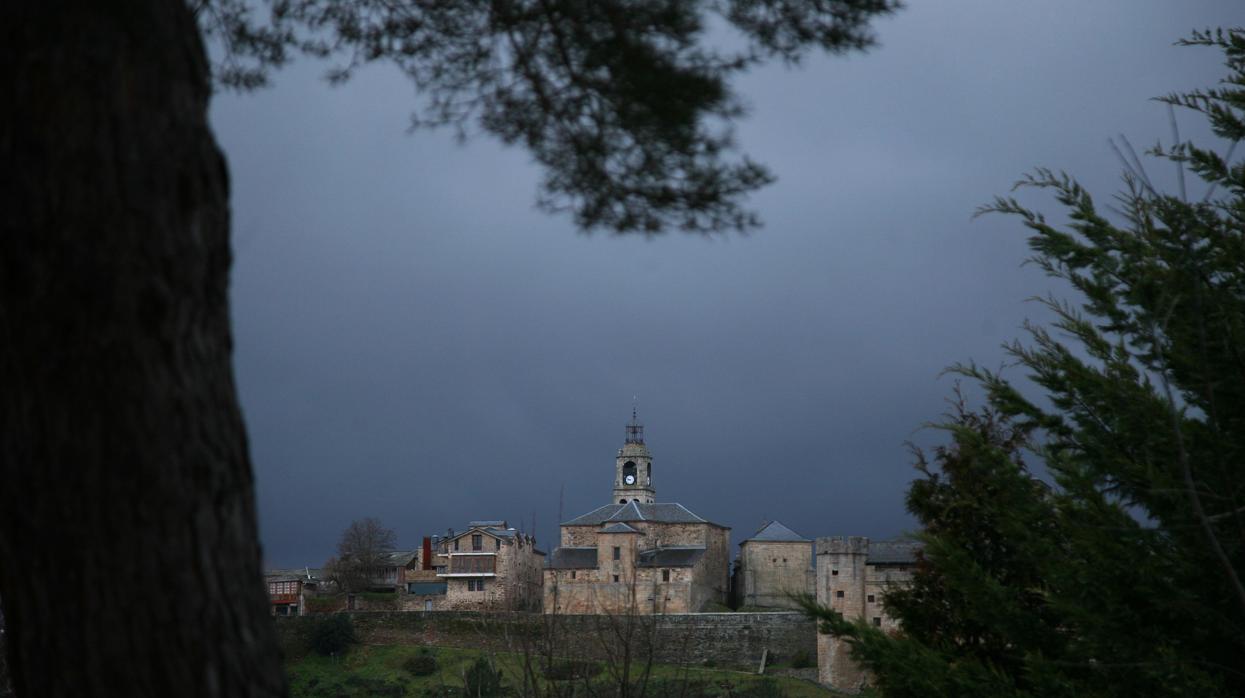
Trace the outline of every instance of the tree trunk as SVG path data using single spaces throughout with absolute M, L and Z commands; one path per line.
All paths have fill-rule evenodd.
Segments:
M 285 685 L 262 583 L 249 453 L 233 380 L 228 305 L 229 221 L 227 168 L 207 125 L 208 67 L 194 18 L 181 0 L 10 2 L 0 12 L 0 50 L 4 108 L 0 110 L 0 183 L 6 196 L 0 221 L 0 581 L 12 679 L 18 696 L 240 696 L 284 694 Z

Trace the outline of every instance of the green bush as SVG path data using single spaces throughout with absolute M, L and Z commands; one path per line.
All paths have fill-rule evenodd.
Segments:
M 438 663 L 434 655 L 426 651 L 422 651 L 418 654 L 407 658 L 403 663 L 403 667 L 408 673 L 418 677 L 433 675 L 438 669 Z
M 807 651 L 801 650 L 794 655 L 791 662 L 791 668 L 798 669 L 811 668 L 816 666 L 816 662 L 811 657 Z
M 343 686 L 348 687 L 348 692 L 338 689 L 337 695 L 366 696 L 370 698 L 378 698 L 387 697 L 398 698 L 406 695 L 406 686 L 378 677 L 367 677 L 356 674 L 352 674 L 343 681 Z
M 319 596 L 306 599 L 306 606 L 309 611 L 315 613 L 323 613 L 335 611 L 345 607 L 345 602 L 343 598 L 339 596 Z
M 494 668 L 491 662 L 486 657 L 479 657 L 464 674 L 464 681 L 463 694 L 464 698 L 493 698 L 503 695 L 501 672 Z
M 778 682 L 768 678 L 767 678 L 747 684 L 733 694 L 738 698 L 785 698 L 786 694 L 781 687 Z
M 600 674 L 604 669 L 599 663 L 585 660 L 567 660 L 554 663 L 543 671 L 544 678 L 554 681 L 562 681 L 585 678 L 591 678 Z
M 310 641 L 312 649 L 324 656 L 339 654 L 345 651 L 357 641 L 350 615 L 344 614 L 334 614 L 318 621 L 312 629 Z

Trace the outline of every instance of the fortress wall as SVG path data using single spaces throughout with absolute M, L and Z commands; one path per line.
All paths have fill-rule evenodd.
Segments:
M 609 647 L 609 639 L 618 635 L 613 631 L 619 623 L 635 623 L 637 643 L 653 643 L 657 663 L 706 665 L 755 671 L 765 649 L 774 661 L 788 660 L 800 652 L 814 657 L 817 650 L 815 623 L 802 614 L 793 612 L 676 614 L 647 616 L 562 615 L 447 612 L 352 612 L 356 633 L 364 644 L 405 644 L 446 646 L 516 652 L 539 647 L 552 637 L 560 656 L 602 658 L 614 650 Z M 277 617 L 277 631 L 288 657 L 306 653 L 309 631 L 321 616 Z

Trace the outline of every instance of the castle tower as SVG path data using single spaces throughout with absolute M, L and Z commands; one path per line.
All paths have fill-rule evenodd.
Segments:
M 640 503 L 655 503 L 655 490 L 652 484 L 652 459 L 644 442 L 643 425 L 638 422 L 636 412 L 633 406 L 633 414 L 631 422 L 626 426 L 626 436 L 624 445 L 618 452 L 612 502 L 621 504 L 634 501 Z

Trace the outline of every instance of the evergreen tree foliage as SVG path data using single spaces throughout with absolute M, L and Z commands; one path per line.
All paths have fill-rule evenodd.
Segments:
M 343 82 L 364 64 L 392 64 L 411 80 L 422 103 L 413 112 L 412 127 L 454 125 L 462 136 L 475 127 L 509 144 L 524 146 L 545 171 L 538 202 L 546 210 L 571 211 L 579 227 L 655 233 L 671 227 L 700 232 L 751 228 L 760 224 L 755 214 L 741 206 L 744 196 L 773 180 L 765 167 L 747 158 L 734 158 L 731 125 L 744 111 L 730 84 L 735 75 L 771 58 L 795 64 L 812 49 L 837 54 L 863 50 L 875 44 L 869 21 L 899 9 L 899 0 L 497 0 L 414 0 L 397 4 L 386 0 L 268 0 L 265 18 L 246 0 L 199 0 L 192 4 L 206 35 L 220 45 L 214 78 L 225 87 L 248 89 L 264 85 L 271 68 L 300 53 L 334 60 L 329 79 Z M 707 37 L 713 19 L 735 29 L 740 41 L 735 49 Z
M 1056 315 L 1053 329 L 1030 325 L 1028 340 L 1007 347 L 1043 395 L 1032 399 L 997 373 L 970 364 L 952 369 L 983 386 L 988 405 L 973 411 L 958 397 L 945 425 L 950 443 L 916 459 L 921 476 L 910 488 L 906 504 L 922 523 L 923 554 L 911 587 L 886 594 L 885 607 L 903 626 L 894 635 L 811 605 L 823 628 L 851 644 L 853 655 L 871 671 L 878 689 L 886 696 L 1128 696 L 1245 694 L 1245 586 L 1245 292 L 1245 165 L 1189 142 L 1177 142 L 1150 152 L 1196 174 L 1209 188 L 1200 200 L 1158 192 L 1136 159 L 1126 162 L 1125 189 L 1106 213 L 1071 176 L 1040 169 L 1019 184 L 1051 191 L 1067 213 L 1067 224 L 1056 224 L 1010 197 L 999 198 L 980 212 L 1018 215 L 1031 232 L 1032 261 L 1079 292 L 1079 303 L 1042 300 Z M 1217 135 L 1233 144 L 1245 138 L 1245 29 L 1195 33 L 1184 43 L 1221 49 L 1230 72 L 1217 88 L 1161 98 L 1204 115 Z M 1025 458 L 1040 460 L 1047 476 L 1031 472 Z
M 310 644 L 317 653 L 326 656 L 343 653 L 358 641 L 350 614 L 334 614 L 318 621 L 312 629 Z
M 462 696 L 466 698 L 492 698 L 505 694 L 501 672 L 495 667 L 489 658 L 481 656 L 464 672 Z

